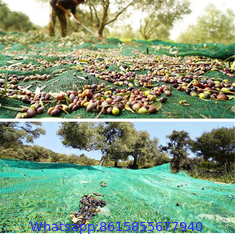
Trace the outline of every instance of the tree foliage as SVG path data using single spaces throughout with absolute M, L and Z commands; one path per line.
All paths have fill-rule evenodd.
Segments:
M 191 143 L 191 149 L 198 157 L 202 157 L 205 161 L 212 160 L 220 164 L 220 165 L 225 163 L 227 158 L 230 162 L 234 162 L 235 150 L 235 128 L 227 128 L 223 127 L 221 128 L 211 130 L 213 131 L 208 132 L 204 132 L 200 137 L 196 138 L 196 140 Z
M 120 160 L 126 160 L 129 154 L 129 151 L 132 146 L 134 142 L 136 131 L 134 128 L 133 124 L 128 122 L 106 122 L 100 126 L 101 128 L 99 134 L 104 137 L 104 141 L 100 147 L 103 154 L 103 158 L 101 161 L 101 165 L 106 158 L 110 158 L 110 159 L 115 161 L 117 167 L 117 162 Z
M 39 137 L 41 134 L 45 134 L 45 130 L 41 128 L 40 129 L 41 123 L 39 122 L 33 122 L 35 123 L 29 122 L 22 123 L 12 122 L 0 122 L 0 146 L 7 148 L 13 147 L 18 145 L 22 145 L 24 141 L 33 143 L 34 139 Z
M 90 158 L 89 158 L 83 154 L 80 155 L 80 156 L 73 154 L 68 155 L 63 153 L 57 153 L 38 145 L 19 145 L 9 148 L 0 147 L 0 157 L 8 157 L 17 159 L 22 160 L 36 162 L 40 162 L 67 163 L 71 163 L 83 165 L 97 165 L 98 161 L 94 159 Z
M 136 133 L 135 141 L 132 148 L 130 150 L 129 155 L 133 157 L 134 159 L 132 168 L 136 169 L 138 166 L 137 162 L 138 162 L 142 165 L 145 165 L 147 161 L 148 162 L 151 161 L 153 158 L 157 156 L 158 150 L 157 146 L 158 142 L 158 139 L 154 138 L 155 139 L 151 140 L 148 132 L 146 131 L 140 131 Z
M 128 156 L 128 152 L 132 142 L 135 130 L 133 124 L 125 122 L 117 122 L 93 123 L 74 123 L 62 123 L 60 128 L 58 132 L 62 139 L 62 143 L 66 146 L 88 151 L 95 150 L 100 150 L 103 156 L 101 160 L 101 166 L 108 157 L 117 162 L 119 160 L 125 160 Z
M 75 122 L 65 122 L 61 123 L 61 126 L 58 131 L 58 135 L 62 138 L 62 142 L 66 147 L 70 147 L 88 151 L 94 150 L 98 149 L 98 146 L 99 142 L 98 141 L 100 137 L 98 132 L 97 131 L 98 127 L 96 123 L 83 122 L 79 123 Z
M 142 38 L 141 35 L 138 30 L 133 30 L 133 26 L 132 28 L 131 24 L 128 24 L 123 27 L 115 27 L 120 23 L 121 25 L 122 21 L 120 20 L 113 25 L 113 26 L 112 30 L 108 31 L 107 36 L 107 37 L 114 38 L 118 38 L 122 40 L 124 39 L 124 40 L 128 39 L 129 41 L 130 37 L 132 39 L 140 39 Z
M 169 142 L 167 142 L 167 146 L 163 147 L 162 146 L 162 150 L 167 151 L 165 150 L 170 150 L 170 154 L 174 155 L 173 156 L 173 160 L 172 161 L 176 163 L 176 169 L 178 173 L 180 166 L 180 165 L 183 161 L 183 160 L 187 158 L 188 154 L 187 151 L 191 142 L 191 141 L 190 137 L 188 133 L 184 131 L 175 131 L 175 129 L 172 133 L 166 137 L 169 139 Z
M 84 5 L 80 5 L 77 9 L 78 15 L 82 22 L 85 22 L 94 28 L 97 32 L 99 36 L 103 36 L 104 31 L 106 26 L 113 25 L 113 23 L 118 22 L 118 27 L 123 27 L 123 32 L 126 26 L 123 21 L 124 16 L 126 17 L 130 15 L 135 11 L 139 11 L 142 16 L 140 23 L 140 27 L 139 31 L 144 39 L 148 39 L 152 37 L 156 37 L 159 39 L 165 39 L 169 37 L 169 32 L 173 25 L 177 20 L 181 19 L 183 15 L 188 14 L 192 11 L 189 8 L 189 0 L 178 1 L 180 0 L 162 0 L 158 1 L 152 0 L 146 0 L 142 1 L 138 0 L 100 0 L 102 1 L 94 0 L 87 0 Z M 37 0 L 43 2 L 47 2 L 47 0 Z M 130 32 L 133 30 L 130 28 Z
M 158 1 L 152 0 L 146 0 L 138 2 L 140 3 L 136 5 L 137 10 L 141 10 L 141 14 L 142 16 L 140 20 L 140 26 L 139 30 L 141 34 L 145 40 L 152 38 L 165 39 L 169 37 L 169 32 L 172 28 L 174 24 L 177 20 L 182 19 L 182 16 L 191 13 L 190 7 L 189 9 L 190 4 L 188 0 L 179 1 L 175 0 L 162 0 Z
M 12 30 L 13 31 L 27 32 L 34 29 L 36 28 L 30 20 L 28 16 L 21 12 L 14 11 L 10 11 L 10 10 L 7 5 L 0 0 L 0 29 L 6 31 Z
M 70 147 L 77 148 L 81 150 L 85 150 L 89 151 L 94 150 L 100 150 L 102 153 L 102 158 L 99 164 L 103 165 L 110 160 L 115 162 L 115 166 L 119 166 L 118 165 L 119 160 L 126 161 L 130 156 L 134 158 L 132 168 L 138 168 L 138 161 L 141 166 L 147 165 L 151 164 L 153 167 L 157 159 L 161 154 L 157 146 L 158 144 L 158 138 L 150 139 L 149 132 L 143 131 L 136 131 L 132 123 L 126 122 L 106 122 L 97 124 L 91 123 L 80 123 L 62 123 L 58 133 L 61 136 L 62 142 L 65 146 Z
M 134 4 L 138 0 L 100 0 L 102 1 L 96 0 L 87 0 L 84 5 L 85 6 L 78 7 L 78 14 L 82 15 L 81 21 L 87 20 L 88 19 L 90 23 L 96 30 L 98 34 L 98 35 L 102 37 L 103 35 L 104 30 L 107 25 L 111 24 L 117 20 L 128 8 L 129 7 Z M 47 0 L 37 0 L 43 2 L 47 2 Z
M 181 34 L 177 40 L 178 42 L 189 43 L 207 42 L 218 43 L 230 44 L 234 43 L 235 33 L 235 26 L 234 22 L 235 18 L 235 14 L 230 8 L 224 13 L 219 9 L 217 9 L 214 5 L 210 4 L 206 8 L 204 14 L 198 18 L 196 24 L 188 26 L 185 32 Z
M 154 166 L 157 166 L 171 162 L 170 161 L 170 160 L 167 154 L 163 152 L 161 153 L 159 153 L 157 157 L 157 158 L 154 159 Z
M 89 8 L 89 13 L 86 14 L 88 18 L 91 23 L 97 30 L 99 36 L 103 36 L 103 32 L 106 26 L 116 21 L 127 9 L 129 7 L 134 4 L 137 0 L 100 0 L 102 1 L 94 0 L 87 0 L 87 4 Z

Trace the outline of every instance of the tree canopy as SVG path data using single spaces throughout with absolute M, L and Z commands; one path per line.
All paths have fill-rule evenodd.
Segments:
M 0 30 L 7 31 L 11 30 L 14 31 L 27 32 L 30 30 L 32 30 L 36 28 L 30 20 L 28 16 L 21 12 L 13 11 L 12 11 L 8 8 L 7 4 L 3 3 L 2 0 L 0 0 L 0 10 L 1 8 L 0 15 Z
M 65 146 L 89 151 L 94 150 L 100 150 L 102 153 L 102 157 L 100 163 L 102 165 L 109 160 L 115 161 L 115 166 L 119 166 L 118 165 L 119 160 L 126 161 L 130 157 L 134 157 L 133 165 L 130 167 L 138 168 L 138 161 L 142 164 L 140 165 L 150 164 L 157 161 L 156 160 L 161 154 L 157 146 L 158 144 L 158 138 L 150 139 L 148 131 L 137 131 L 134 127 L 132 123 L 126 122 L 107 122 L 96 124 L 98 123 L 72 123 L 62 123 L 58 133 L 61 136 L 62 142 Z M 165 162 L 167 158 L 162 156 L 162 161 Z
M 110 158 L 118 163 L 118 160 L 125 160 L 128 156 L 127 154 L 132 143 L 135 130 L 133 124 L 125 122 L 117 122 L 93 123 L 85 123 L 83 122 L 79 123 L 75 122 L 71 123 L 62 123 L 60 128 L 58 132 L 62 139 L 62 143 L 66 146 L 88 151 L 95 150 L 101 150 L 103 156 L 101 160 L 102 165 L 106 159 Z
M 29 122 L 22 123 L 14 122 L 0 122 L 0 147 L 8 148 L 13 147 L 18 145 L 22 145 L 24 141 L 33 143 L 34 139 L 39 137 L 42 133 L 43 135 L 46 133 L 44 129 L 40 128 L 41 124 L 40 122 L 33 122 L 35 123 Z
M 180 1 L 174 0 L 163 0 L 159 1 L 151 0 L 144 0 L 136 4 L 137 11 L 141 9 L 141 13 L 140 26 L 139 30 L 142 36 L 146 40 L 152 38 L 163 39 L 167 39 L 170 35 L 169 31 L 171 30 L 173 26 L 176 21 L 182 19 L 183 15 L 191 13 L 191 9 L 189 7 L 191 3 L 187 0 Z
M 78 122 L 63 122 L 60 127 L 57 133 L 65 146 L 81 150 L 94 151 L 99 150 L 103 154 L 99 164 L 106 166 L 123 166 L 133 168 L 147 168 L 163 164 L 171 161 L 173 166 L 178 172 L 180 168 L 187 170 L 194 170 L 196 165 L 201 169 L 207 167 L 209 170 L 209 165 L 214 169 L 224 170 L 224 164 L 226 163 L 228 173 L 231 166 L 234 162 L 235 150 L 235 127 L 229 128 L 222 127 L 205 132 L 194 140 L 191 140 L 187 132 L 174 130 L 170 135 L 166 136 L 168 140 L 165 146 L 158 147 L 158 138 L 151 139 L 148 132 L 141 130 L 137 131 L 134 127 L 134 124 L 129 122 L 102 122 L 98 123 Z M 65 162 L 86 165 L 97 165 L 98 161 L 87 157 L 83 154 L 79 155 L 73 154 L 68 155 L 63 153 L 57 153 L 43 147 L 36 145 L 27 145 L 24 143 L 33 143 L 36 138 L 45 133 L 39 122 L 28 122 L 24 123 L 14 122 L 0 122 L 0 156 L 16 158 L 22 160 L 38 162 Z M 188 151 L 189 149 L 196 154 L 195 158 L 188 157 Z M 167 154 L 169 151 L 170 159 Z M 134 160 L 130 160 L 131 156 Z
M 191 141 L 190 137 L 188 133 L 184 131 L 175 131 L 175 129 L 172 133 L 166 137 L 169 139 L 169 142 L 167 142 L 167 146 L 161 148 L 165 151 L 170 150 L 170 154 L 174 155 L 173 156 L 173 160 L 172 161 L 176 163 L 176 169 L 178 173 L 180 166 L 180 165 L 184 159 L 186 159 L 188 155 L 187 151 L 189 147 L 189 145 Z
M 100 125 L 99 133 L 104 139 L 100 146 L 103 154 L 103 157 L 101 161 L 101 164 L 108 158 L 115 161 L 115 166 L 117 166 L 118 161 L 121 160 L 126 160 L 128 157 L 130 149 L 131 149 L 135 139 L 136 130 L 134 128 L 133 124 L 128 122 L 107 122 Z
M 100 0 L 102 1 L 94 0 L 87 0 L 84 5 L 85 6 L 78 7 L 78 14 L 82 14 L 83 18 L 84 18 L 88 19 L 92 26 L 96 29 L 99 36 L 103 36 L 103 32 L 106 26 L 114 22 L 125 12 L 127 8 L 134 4 L 138 0 Z M 48 0 L 37 0 L 43 2 L 48 2 Z
M 144 163 L 150 159 L 152 159 L 157 156 L 158 148 L 157 150 L 158 139 L 151 140 L 148 132 L 146 131 L 138 131 L 135 136 L 135 140 L 132 147 L 129 152 L 129 155 L 133 157 L 134 159 L 133 166 L 131 167 L 136 168 L 138 168 L 137 161 L 140 160 L 144 166 Z
M 204 132 L 201 136 L 196 138 L 196 140 L 192 142 L 191 147 L 192 151 L 199 157 L 202 157 L 205 161 L 210 160 L 212 160 L 220 164 L 224 164 L 227 158 L 230 162 L 234 162 L 235 150 L 235 128 L 227 128 L 223 127 L 221 128 L 211 130 L 213 131 L 208 132 Z
M 66 147 L 70 147 L 79 149 L 83 149 L 87 151 L 91 151 L 92 150 L 97 149 L 98 141 L 97 143 L 98 138 L 97 125 L 98 124 L 93 123 L 83 122 L 79 123 L 75 122 L 63 122 L 58 132 L 58 134 L 61 138 L 63 143 Z
M 128 17 L 131 16 L 134 11 L 139 11 L 142 16 L 140 23 L 140 27 L 139 31 L 144 39 L 148 39 L 152 37 L 162 38 L 160 39 L 168 38 L 169 34 L 169 30 L 173 27 L 173 25 L 177 20 L 181 19 L 183 15 L 188 14 L 192 11 L 189 8 L 189 1 L 187 0 L 180 1 L 176 0 L 160 0 L 162 1 L 146 0 L 142 1 L 138 0 L 104 0 L 100 1 L 96 0 L 87 0 L 84 5 L 78 6 L 77 11 L 82 21 L 90 24 L 94 28 L 95 28 L 99 36 L 103 36 L 104 31 L 106 26 L 113 25 L 113 23 L 118 22 L 118 28 L 123 25 L 123 32 L 125 29 L 125 25 L 122 18 L 124 18 L 129 21 Z M 43 2 L 47 2 L 47 0 L 37 0 Z M 130 30 L 133 31 L 132 27 Z
M 188 26 L 185 32 L 181 34 L 177 40 L 178 42 L 187 43 L 191 43 L 206 42 L 230 44 L 234 43 L 235 33 L 235 26 L 234 22 L 235 18 L 235 14 L 230 8 L 224 13 L 219 9 L 217 9 L 213 4 L 209 4 L 202 15 L 202 16 L 198 17 L 196 24 Z

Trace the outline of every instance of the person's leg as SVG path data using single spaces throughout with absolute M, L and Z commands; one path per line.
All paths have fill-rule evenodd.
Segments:
M 55 34 L 55 30 L 56 18 L 58 14 L 56 10 L 53 8 L 52 9 L 50 16 L 49 28 L 49 32 L 50 36 L 54 36 Z
M 67 23 L 66 14 L 64 12 L 60 12 L 58 15 L 59 21 L 60 21 L 61 29 L 61 33 L 62 37 L 66 37 L 67 35 Z

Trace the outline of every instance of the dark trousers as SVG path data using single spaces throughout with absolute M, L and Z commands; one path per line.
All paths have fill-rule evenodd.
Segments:
M 56 18 L 58 17 L 60 23 L 61 29 L 61 33 L 62 37 L 65 37 L 67 34 L 67 23 L 66 14 L 62 11 L 52 8 L 52 12 L 50 16 L 49 31 L 50 36 L 54 36 L 55 34 L 55 30 Z

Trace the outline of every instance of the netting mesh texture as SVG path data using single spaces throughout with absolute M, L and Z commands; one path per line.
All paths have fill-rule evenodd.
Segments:
M 94 224 L 114 222 L 120 222 L 122 228 L 124 222 L 184 222 L 189 225 L 192 222 L 201 222 L 203 226 L 202 232 L 207 233 L 235 233 L 235 193 L 233 184 L 224 184 L 203 180 L 196 179 L 189 176 L 184 172 L 177 174 L 171 174 L 169 164 L 147 169 L 137 170 L 110 168 L 98 166 L 83 166 L 70 164 L 36 163 L 14 160 L 0 159 L 1 176 L 0 187 L 0 201 L 1 205 L 0 213 L 1 217 L 0 224 L 1 231 L 16 232 L 32 232 L 30 222 L 41 222 L 46 221 L 47 224 L 71 224 L 69 216 L 71 212 L 79 210 L 79 201 L 83 195 L 96 193 L 105 194 L 102 200 L 106 200 L 107 204 L 98 215 L 94 216 L 90 223 Z M 107 187 L 100 187 L 100 181 L 107 180 Z M 173 232 L 173 227 L 168 230 L 168 232 Z M 178 228 L 175 232 L 181 232 Z
M 45 92 L 56 92 L 81 89 L 85 84 L 100 84 L 104 82 L 108 85 L 113 84 L 89 75 L 89 79 L 85 81 L 73 76 L 74 72 L 79 76 L 85 77 L 86 72 L 77 70 L 77 65 L 66 63 L 66 61 L 72 61 L 76 59 L 87 59 L 97 57 L 101 57 L 105 60 L 107 56 L 114 55 L 114 60 L 123 59 L 129 60 L 132 58 L 137 59 L 159 56 L 168 55 L 173 58 L 178 57 L 180 63 L 184 63 L 187 58 L 183 56 L 206 56 L 220 60 L 226 59 L 235 54 L 235 44 L 229 45 L 206 43 L 208 44 L 179 44 L 161 41 L 157 40 L 151 41 L 132 40 L 132 42 L 124 44 L 117 40 L 109 39 L 109 44 L 87 43 L 80 45 L 69 43 L 65 43 L 61 44 L 53 42 L 45 42 L 29 45 L 21 45 L 16 43 L 11 45 L 3 45 L 3 51 L 0 57 L 0 74 L 6 72 L 5 67 L 10 66 L 9 61 L 26 65 L 30 64 L 31 69 L 24 70 L 20 69 L 21 65 L 9 68 L 9 75 L 23 76 L 51 74 L 56 70 L 63 68 L 68 70 L 60 74 L 56 74 L 52 79 L 42 81 L 36 80 L 22 81 L 17 84 L 26 87 L 31 85 L 30 89 L 33 93 L 37 87 L 42 87 L 46 85 Z M 159 111 L 157 114 L 149 115 L 134 114 L 128 111 L 124 111 L 118 118 L 215 118 L 234 118 L 234 99 L 226 101 L 204 100 L 189 96 L 185 92 L 181 92 L 173 88 L 171 84 L 166 84 L 171 87 L 172 95 Z M 98 113 L 87 113 L 83 108 L 69 114 L 62 112 L 58 117 L 65 118 L 92 118 L 96 117 Z M 210 71 L 202 75 L 205 79 L 216 78 L 226 79 L 233 83 L 235 82 L 235 77 L 230 77 L 218 71 Z M 16 100 L 1 98 L 1 104 L 7 106 L 19 107 L 23 105 L 28 106 Z M 18 112 L 11 111 L 1 108 L 0 111 L 0 118 L 14 118 Z M 50 117 L 46 112 L 34 118 L 46 118 Z M 117 118 L 117 117 L 109 115 L 101 114 L 99 118 Z M 120 71 L 119 66 L 110 66 L 110 71 Z M 178 103 L 182 100 L 187 100 L 189 106 L 183 106 Z M 164 82 L 153 82 L 153 86 L 161 86 Z M 145 71 L 136 71 L 137 74 L 148 74 L 147 68 Z M 46 63 L 52 63 L 52 65 L 47 67 L 43 66 L 42 59 Z M 55 103 L 49 103 L 46 108 L 55 106 Z M 128 87 L 126 85 L 116 86 L 120 89 Z M 63 59 L 64 63 L 60 63 Z

